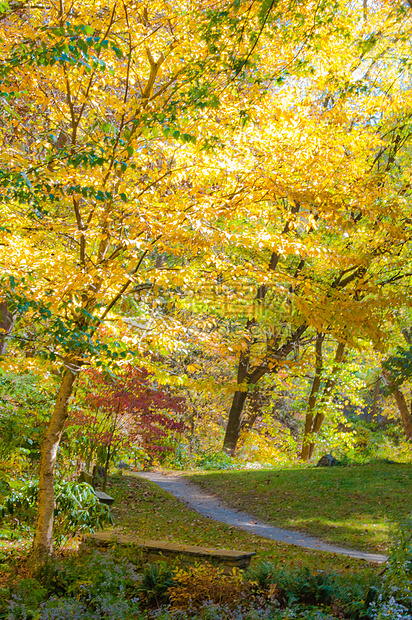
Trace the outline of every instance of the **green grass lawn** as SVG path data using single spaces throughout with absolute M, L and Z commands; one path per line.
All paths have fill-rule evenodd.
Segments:
M 164 540 L 211 547 L 253 551 L 257 552 L 257 557 L 253 559 L 253 563 L 262 560 L 273 562 L 280 566 L 297 567 L 308 566 L 315 570 L 334 570 L 352 573 L 376 573 L 381 567 L 364 561 L 316 551 L 309 550 L 264 539 L 203 517 L 194 511 L 187 508 L 180 502 L 152 483 L 129 475 L 111 477 L 107 492 L 115 497 L 113 512 L 115 523 L 115 529 L 123 528 L 126 533 L 132 533 L 141 538 Z
M 328 542 L 365 551 L 385 552 L 390 534 L 391 523 L 398 521 L 412 511 L 412 465 L 379 463 L 360 466 L 277 470 L 209 472 L 187 476 L 190 480 L 213 492 L 232 507 L 241 509 L 271 524 L 312 534 Z

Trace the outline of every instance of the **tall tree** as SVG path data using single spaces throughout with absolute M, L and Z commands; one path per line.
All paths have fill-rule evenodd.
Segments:
M 276 372 L 286 364 L 293 364 L 303 338 L 312 339 L 313 332 L 334 334 L 337 340 L 358 346 L 362 338 L 383 344 L 386 321 L 403 299 L 393 297 L 396 283 L 406 282 L 410 271 L 410 219 L 408 162 L 410 157 L 409 89 L 404 79 L 393 78 L 399 71 L 402 75 L 403 28 L 410 29 L 412 17 L 402 4 L 392 5 L 382 2 L 369 12 L 365 24 L 356 7 L 347 8 L 345 16 L 337 11 L 335 24 L 352 22 L 351 36 L 340 37 L 337 30 L 332 37 L 318 39 L 319 54 L 314 58 L 310 83 L 300 87 L 296 81 L 274 98 L 270 92 L 247 128 L 241 156 L 237 158 L 239 177 L 244 174 L 243 191 L 249 192 L 250 213 L 243 215 L 248 225 L 237 245 L 243 247 L 244 277 L 256 285 L 258 301 L 245 317 L 244 341 L 239 345 L 238 384 L 229 414 L 224 448 L 233 454 L 236 448 L 244 404 L 250 389 L 266 373 Z M 335 59 L 326 71 L 324 62 L 326 57 Z M 376 115 L 377 98 L 383 103 L 380 113 Z
M 132 295 L 137 302 L 147 292 L 181 286 L 196 275 L 187 262 L 188 254 L 208 256 L 223 237 L 213 224 L 217 217 L 236 212 L 237 206 L 227 179 L 227 166 L 212 154 L 218 149 L 221 158 L 227 134 L 240 127 L 255 96 L 265 88 L 264 80 L 284 80 L 293 68 L 297 72 L 303 63 L 295 44 L 318 28 L 312 18 L 317 2 L 310 2 L 297 13 L 294 2 L 285 1 L 262 6 L 220 2 L 212 6 L 205 0 L 171 5 L 160 0 L 147 4 L 109 3 L 87 0 L 66 4 L 63 0 L 36 5 L 12 3 L 2 16 L 1 59 L 0 74 L 4 111 L 0 125 L 3 148 L 0 157 L 1 217 L 6 223 L 0 248 L 2 292 L 21 329 L 27 322 L 36 324 L 36 360 L 47 358 L 59 377 L 54 408 L 41 447 L 38 512 L 32 557 L 39 562 L 52 552 L 55 464 L 73 387 L 83 366 L 126 358 L 128 346 L 138 349 L 143 338 L 133 336 L 132 329 L 117 310 L 124 295 Z M 142 304 L 138 311 L 145 331 L 149 322 L 156 323 L 154 315 L 146 316 Z M 163 346 L 167 346 L 168 332 L 159 335 Z M 123 336 L 108 343 L 108 335 L 118 336 L 121 326 Z M 263 37 L 268 29 L 271 45 Z M 232 185 L 237 174 L 230 170 Z M 157 260 L 162 253 L 168 261 Z M 283 48 L 280 56 L 273 50 Z M 303 29 L 295 29 L 303 20 Z

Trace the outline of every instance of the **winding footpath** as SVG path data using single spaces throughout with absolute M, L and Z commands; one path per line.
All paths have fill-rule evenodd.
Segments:
M 315 550 L 334 553 L 377 563 L 383 563 L 387 560 L 386 556 L 341 547 L 326 543 L 319 539 L 312 537 L 301 532 L 278 528 L 258 520 L 246 513 L 232 509 L 227 506 L 214 495 L 205 491 L 192 482 L 188 481 L 185 477 L 177 474 L 167 475 L 155 472 L 130 472 L 135 476 L 151 481 L 203 516 L 214 520 L 243 530 L 267 539 Z

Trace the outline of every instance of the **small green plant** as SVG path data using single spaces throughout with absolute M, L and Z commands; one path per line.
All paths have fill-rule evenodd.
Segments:
M 261 562 L 254 567 L 249 568 L 245 574 L 245 577 L 250 584 L 253 592 L 260 593 L 266 593 L 276 581 L 277 570 L 278 570 L 274 564 L 267 562 Z
M 134 590 L 137 575 L 130 563 L 119 562 L 110 554 L 101 555 L 98 551 L 94 553 L 80 556 L 76 555 L 58 561 L 52 560 L 42 565 L 36 575 L 37 579 L 53 594 L 66 595 L 71 595 L 78 598 L 85 597 L 89 600 L 106 593 L 117 597 L 119 591 Z
M 313 573 L 307 567 L 303 569 L 291 572 L 282 585 L 288 598 L 289 602 L 298 602 L 305 605 L 320 605 L 318 604 L 330 605 L 336 597 L 336 576 L 332 573 L 327 573 L 323 572 Z
M 136 592 L 143 597 L 147 604 L 159 606 L 169 601 L 169 589 L 173 587 L 174 583 L 174 577 L 172 568 L 165 562 L 149 563 L 143 571 L 141 582 L 136 588 Z
M 56 484 L 55 495 L 56 508 L 55 512 L 56 526 L 56 534 L 59 543 L 81 532 L 93 532 L 104 527 L 108 523 L 113 523 L 109 507 L 99 501 L 90 485 L 86 483 L 68 482 Z
M 365 595 L 363 588 L 357 589 L 352 584 L 343 582 L 340 575 L 330 572 L 313 572 L 307 567 L 296 570 L 290 570 L 279 568 L 269 563 L 262 562 L 255 567 L 248 570 L 245 575 L 251 586 L 251 592 L 258 595 L 269 596 L 272 600 L 276 598 L 281 605 L 297 604 L 302 605 L 330 605 L 334 602 L 339 600 L 342 605 L 347 606 Z

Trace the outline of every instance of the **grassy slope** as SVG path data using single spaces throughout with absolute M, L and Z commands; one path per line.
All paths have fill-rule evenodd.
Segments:
M 269 523 L 291 529 L 298 529 L 319 537 L 329 542 L 363 550 L 385 552 L 391 522 L 400 520 L 412 510 L 412 465 L 392 464 L 371 464 L 363 466 L 267 471 L 228 471 L 189 475 L 190 479 L 224 499 L 232 507 L 242 509 Z
M 132 533 L 141 538 L 164 540 L 221 548 L 248 550 L 257 551 L 257 557 L 252 561 L 264 560 L 291 567 L 308 566 L 315 570 L 337 570 L 352 573 L 375 572 L 381 568 L 362 561 L 320 552 L 307 550 L 289 545 L 269 541 L 225 525 L 216 523 L 187 508 L 177 500 L 150 482 L 125 475 L 111 478 L 108 492 L 114 496 L 116 501 L 113 511 L 115 522 L 115 529 L 124 528 L 125 532 Z

